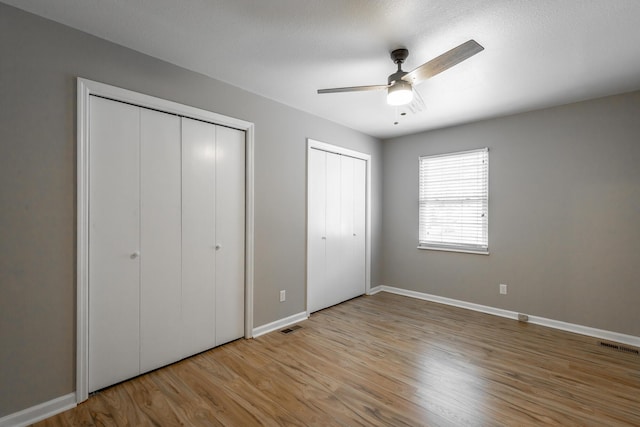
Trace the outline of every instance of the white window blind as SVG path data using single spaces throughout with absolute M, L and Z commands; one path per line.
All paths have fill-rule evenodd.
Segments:
M 488 253 L 488 147 L 483 149 L 433 156 L 423 156 L 419 158 L 419 248 L 439 249 L 457 251 Z

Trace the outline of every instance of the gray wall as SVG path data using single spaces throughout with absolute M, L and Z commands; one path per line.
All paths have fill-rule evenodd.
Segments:
M 76 75 L 250 121 L 255 123 L 255 294 L 254 326 L 259 326 L 305 310 L 306 137 L 312 138 L 371 154 L 373 175 L 373 285 L 379 282 L 377 241 L 380 233 L 381 173 L 381 142 L 373 138 L 217 81 L 10 7 L 0 3 L 0 417 L 71 392 L 75 390 L 75 245 Z M 278 303 L 279 289 L 287 289 L 287 302 Z
M 640 146 L 640 92 L 626 94 L 383 141 L 383 211 L 382 282 L 387 285 L 622 333 L 640 336 Z M 489 256 L 420 250 L 416 249 L 418 229 L 418 156 L 484 147 L 490 147 Z M 498 295 L 499 283 L 509 284 L 508 295 Z

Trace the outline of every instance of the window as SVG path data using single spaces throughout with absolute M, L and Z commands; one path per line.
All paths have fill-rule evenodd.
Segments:
M 419 248 L 468 252 L 488 254 L 488 147 L 476 150 L 440 155 L 419 157 Z

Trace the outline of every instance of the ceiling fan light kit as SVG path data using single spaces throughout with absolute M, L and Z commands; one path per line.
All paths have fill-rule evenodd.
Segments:
M 385 85 L 377 85 L 321 89 L 317 91 L 319 94 L 387 89 L 387 104 L 394 106 L 399 106 L 409 104 L 413 98 L 413 85 L 416 85 L 454 66 L 485 49 L 474 40 L 470 40 L 452 49 L 408 72 L 403 71 L 401 66 L 409 54 L 408 49 L 397 49 L 391 52 L 390 56 L 394 63 L 397 64 L 397 71 L 388 77 L 388 83 Z
M 400 106 L 405 105 L 411 102 L 413 98 L 413 93 L 411 84 L 402 80 L 397 81 L 388 88 L 387 99 L 387 103 L 392 106 Z
M 399 106 L 409 104 L 413 98 L 412 82 L 402 80 L 408 73 L 402 70 L 401 66 L 407 57 L 409 53 L 407 49 L 395 49 L 390 55 L 392 60 L 397 66 L 397 71 L 388 77 L 387 103 L 392 106 Z

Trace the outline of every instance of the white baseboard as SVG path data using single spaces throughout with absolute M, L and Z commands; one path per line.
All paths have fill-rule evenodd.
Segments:
M 259 336 L 279 329 L 284 328 L 295 323 L 308 319 L 308 315 L 307 312 L 302 312 L 270 323 L 253 329 L 253 339 Z
M 640 348 L 640 337 L 631 335 L 584 326 L 536 316 L 529 316 L 529 323 L 532 323 L 552 328 L 601 339 L 629 345 L 631 346 Z
M 63 412 L 76 406 L 76 396 L 74 392 L 31 407 L 4 417 L 0 418 L 0 427 L 23 427 L 45 419 L 57 414 Z
M 382 291 L 383 286 L 376 286 L 374 287 L 369 289 L 369 290 L 367 293 L 367 295 L 374 295 Z
M 391 286 L 385 286 L 383 285 L 370 289 L 369 296 L 382 291 L 415 298 L 462 308 L 517 320 L 518 316 L 518 312 L 511 311 L 473 303 L 404 289 Z M 640 337 L 574 324 L 532 315 L 528 315 L 528 322 L 530 323 L 574 333 L 625 344 L 640 348 Z

